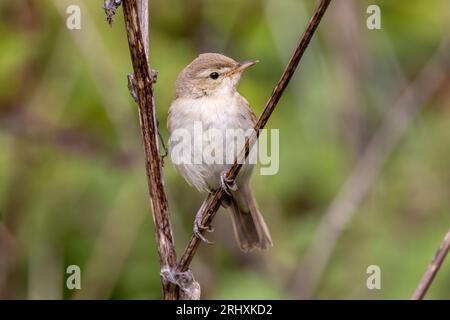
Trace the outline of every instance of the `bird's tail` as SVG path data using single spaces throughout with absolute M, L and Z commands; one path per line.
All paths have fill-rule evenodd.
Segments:
M 272 246 L 272 240 L 267 226 L 257 206 L 256 201 L 248 184 L 244 184 L 235 192 L 233 194 L 230 207 L 232 211 L 232 218 L 235 236 L 241 250 L 247 252 L 255 248 L 262 249 L 266 249 Z

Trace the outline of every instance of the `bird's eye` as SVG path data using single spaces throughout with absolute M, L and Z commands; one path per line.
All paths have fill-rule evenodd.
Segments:
M 210 78 L 214 80 L 218 79 L 219 75 L 217 72 L 212 72 L 209 76 Z

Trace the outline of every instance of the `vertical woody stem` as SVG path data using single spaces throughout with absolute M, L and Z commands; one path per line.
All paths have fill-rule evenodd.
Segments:
M 139 0 L 139 8 L 136 0 L 124 0 L 123 5 L 124 17 L 130 52 L 134 71 L 136 93 L 139 105 L 140 122 L 144 146 L 146 171 L 150 198 L 152 209 L 152 215 L 155 226 L 156 241 L 160 261 L 161 271 L 174 269 L 176 265 L 176 256 L 173 237 L 167 198 L 165 193 L 161 159 L 159 155 L 159 150 L 157 132 L 157 124 L 153 92 L 153 82 L 149 65 L 148 52 L 146 54 L 146 47 L 148 43 L 148 39 L 144 40 L 143 34 L 148 35 L 147 30 L 141 30 L 141 25 L 149 27 L 147 21 L 140 23 L 141 19 L 148 18 L 147 0 Z M 170 300 L 177 298 L 177 292 L 173 285 L 162 279 L 163 293 L 163 299 Z

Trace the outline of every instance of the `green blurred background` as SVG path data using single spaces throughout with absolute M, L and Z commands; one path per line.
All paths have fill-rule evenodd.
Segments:
M 450 224 L 450 77 L 447 71 L 437 82 L 425 81 L 431 89 L 419 103 L 422 109 L 390 152 L 381 151 L 383 162 L 361 203 L 345 203 L 355 209 L 343 224 L 332 243 L 322 242 L 310 247 L 330 207 L 359 162 L 373 135 L 379 131 L 406 85 L 423 74 L 423 68 L 435 58 L 441 42 L 449 37 L 450 5 L 448 0 L 381 1 L 333 0 L 297 72 L 267 126 L 280 129 L 280 171 L 274 176 L 253 175 L 252 186 L 272 233 L 275 246 L 266 252 L 240 253 L 233 237 L 228 213 L 221 209 L 214 223 L 213 246 L 202 245 L 191 266 L 206 299 L 228 298 L 409 299 Z M 137 109 L 127 89 L 126 78 L 131 66 L 121 8 L 111 29 L 106 22 L 101 0 L 0 0 L 0 299 L 156 299 L 160 297 L 159 265 L 148 198 Z M 176 74 L 201 52 L 221 52 L 238 60 L 259 59 L 260 63 L 242 78 L 240 90 L 259 115 L 311 15 L 315 1 L 287 0 L 151 0 L 150 44 L 152 67 L 160 71 L 155 89 L 161 135 L 167 141 L 166 114 L 174 92 Z M 193 217 L 203 197 L 189 187 L 166 158 L 164 169 L 178 255 L 191 235 Z M 450 299 L 450 261 L 446 261 L 426 297 Z M 82 271 L 82 290 L 68 290 L 65 285 L 67 265 L 79 265 Z M 381 7 L 382 30 L 369 30 L 366 26 L 367 6 L 374 3 Z M 66 9 L 71 3 L 81 6 L 81 30 L 66 29 Z M 381 267 L 381 290 L 369 290 L 366 286 L 368 265 Z M 323 247 L 330 250 L 329 262 L 316 266 L 314 255 L 320 256 Z M 309 267 L 303 267 L 312 251 Z M 414 93 L 422 95 L 421 86 Z M 435 70 L 448 70 L 448 65 Z

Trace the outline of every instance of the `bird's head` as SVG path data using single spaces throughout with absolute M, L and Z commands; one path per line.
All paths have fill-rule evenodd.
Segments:
M 208 95 L 216 95 L 229 94 L 234 92 L 243 71 L 257 63 L 258 61 L 252 61 L 238 62 L 224 55 L 215 53 L 205 53 L 200 55 L 184 68 L 178 76 L 176 83 L 176 91 L 177 97 L 188 97 L 197 98 Z

